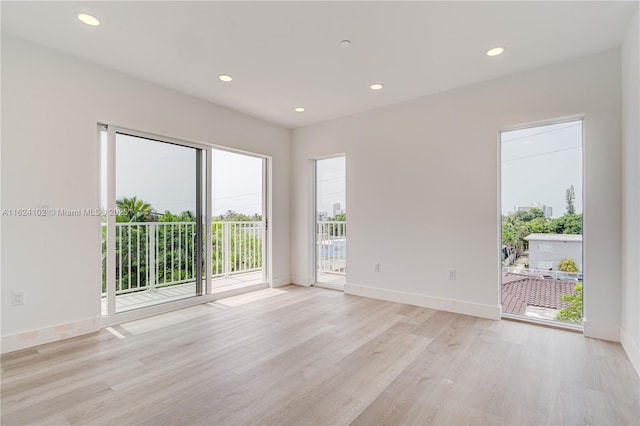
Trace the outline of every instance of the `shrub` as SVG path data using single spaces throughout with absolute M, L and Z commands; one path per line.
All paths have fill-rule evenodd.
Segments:
M 564 259 L 558 263 L 558 270 L 566 272 L 578 272 L 578 269 L 576 265 L 574 260 L 570 258 L 566 258 Z
M 576 294 L 568 294 L 562 295 L 562 299 L 565 303 L 569 303 L 567 307 L 559 309 L 556 315 L 555 320 L 580 324 L 583 322 L 583 298 L 582 283 L 578 283 L 575 287 Z

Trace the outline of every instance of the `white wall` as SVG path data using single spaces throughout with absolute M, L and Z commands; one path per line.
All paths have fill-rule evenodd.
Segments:
M 289 130 L 18 39 L 2 35 L 2 208 L 34 208 L 45 205 L 56 208 L 80 208 L 99 207 L 97 122 L 102 122 L 191 141 L 211 143 L 270 156 L 273 160 L 273 278 L 276 285 L 289 284 L 289 168 L 290 134 Z M 3 345 L 26 346 L 95 329 L 99 312 L 100 282 L 99 219 L 84 217 L 13 218 L 2 217 L 1 326 Z M 10 306 L 12 290 L 25 290 L 26 302 L 24 306 Z
M 292 134 L 292 280 L 307 285 L 314 280 L 310 268 L 311 243 L 308 159 L 340 152 L 346 153 L 347 165 L 348 292 L 407 302 L 494 318 L 499 316 L 498 142 L 498 132 L 501 127 L 585 113 L 585 194 L 584 201 L 586 334 L 615 340 L 619 338 L 621 294 L 620 283 L 620 154 L 620 50 L 615 50 L 554 65 L 296 130 Z M 448 268 L 457 268 L 457 281 L 448 281 Z M 373 273 L 373 263 L 380 261 L 381 273 Z M 393 90 L 393 84 L 388 84 L 385 90 Z
M 623 189 L 622 212 L 622 313 L 621 342 L 639 375 L 640 373 L 640 228 L 640 104 L 640 85 L 639 42 L 640 36 L 638 10 L 635 15 L 627 33 L 622 50 L 622 147 L 623 169 L 622 185 Z

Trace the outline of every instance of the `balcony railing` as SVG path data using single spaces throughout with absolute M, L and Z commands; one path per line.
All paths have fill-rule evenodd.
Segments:
M 195 252 L 196 222 L 116 222 L 115 261 L 116 295 L 170 286 L 195 281 L 196 269 Z M 263 266 L 263 253 L 264 227 L 261 221 L 214 221 L 212 225 L 212 264 L 211 277 L 216 278 L 261 270 Z M 106 294 L 106 224 L 102 224 L 102 292 Z
M 346 222 L 342 221 L 318 221 L 316 227 L 317 235 L 316 239 L 317 243 L 317 264 L 318 272 L 342 275 L 346 275 Z

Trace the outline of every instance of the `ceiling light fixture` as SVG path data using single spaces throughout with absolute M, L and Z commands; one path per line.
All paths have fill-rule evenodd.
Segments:
M 301 107 L 295 107 L 294 110 L 295 112 L 300 113 L 304 112 L 305 110 L 305 108 Z
M 347 39 L 340 41 L 340 46 L 343 47 L 350 47 L 351 43 L 351 41 Z
M 233 79 L 230 75 L 222 74 L 221 74 L 217 77 L 223 82 L 231 82 Z
M 98 26 L 100 25 L 100 21 L 95 17 L 89 14 L 80 12 L 76 14 L 77 19 L 81 21 L 83 23 L 90 26 Z
M 380 90 L 385 86 L 381 83 L 374 83 L 370 85 L 370 89 L 375 91 Z
M 505 51 L 505 48 L 503 47 L 495 47 L 491 49 L 489 49 L 486 53 L 486 55 L 492 57 L 497 56 L 501 54 Z

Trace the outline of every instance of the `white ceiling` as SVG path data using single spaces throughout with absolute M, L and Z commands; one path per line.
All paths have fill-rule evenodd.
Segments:
M 540 66 L 613 48 L 620 45 L 638 2 L 479 2 L 188 2 L 184 1 L 102 2 L 17 2 L 1 1 L 2 31 L 19 36 L 144 79 L 289 128 L 295 128 L 458 87 Z M 79 10 L 90 13 L 101 19 L 101 26 L 94 28 L 81 24 L 74 16 Z M 493 59 L 484 55 L 487 49 L 497 45 L 507 46 L 506 53 Z M 368 88 L 372 82 L 384 82 L 385 88 L 377 93 Z M 234 81 L 226 84 L 216 78 L 221 73 L 232 74 Z M 349 49 L 339 46 L 343 38 L 353 41 Z M 295 106 L 306 107 L 305 113 L 293 112 Z

